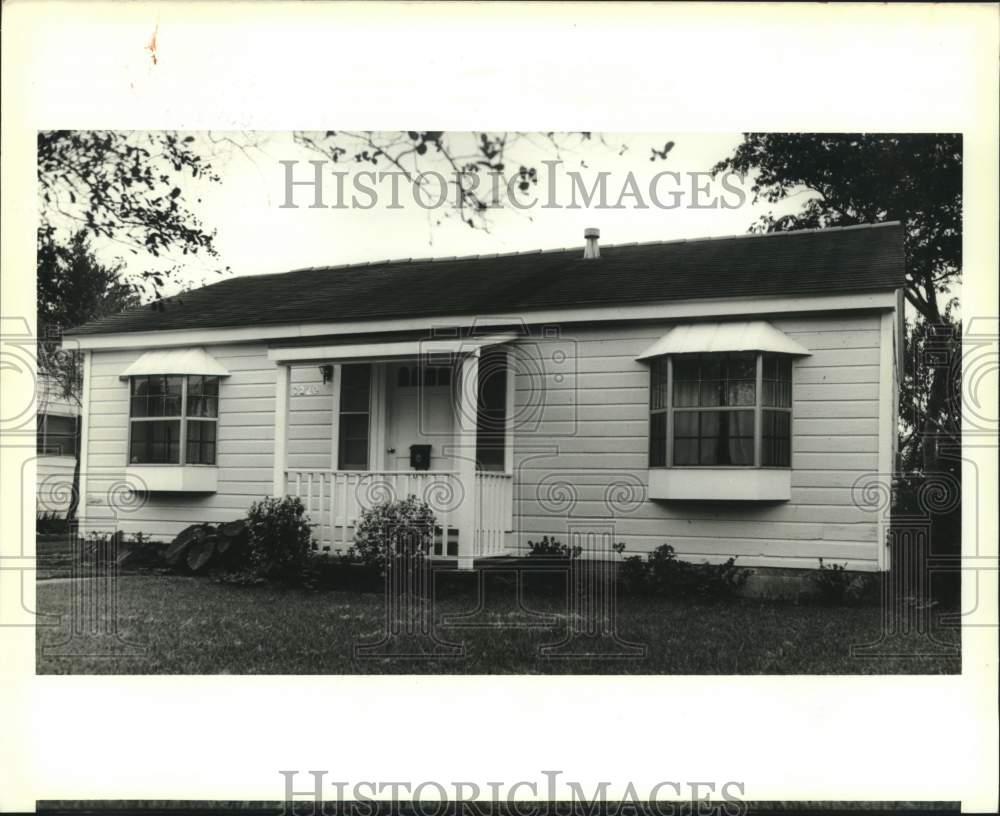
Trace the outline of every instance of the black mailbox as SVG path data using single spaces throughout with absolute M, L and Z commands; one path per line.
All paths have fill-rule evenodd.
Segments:
M 416 444 L 410 446 L 410 466 L 416 470 L 428 470 L 430 465 L 431 453 L 431 445 L 427 444 Z

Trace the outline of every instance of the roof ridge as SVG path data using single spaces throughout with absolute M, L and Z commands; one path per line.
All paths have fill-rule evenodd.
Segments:
M 263 273 L 252 277 L 262 277 L 312 271 L 328 271 L 377 266 L 399 265 L 410 263 L 433 263 L 474 260 L 579 251 L 584 249 L 580 246 L 476 254 L 413 258 L 399 258 L 374 261 L 359 261 L 337 264 L 301 267 L 281 272 Z M 715 236 L 709 235 L 690 238 L 683 238 L 648 241 L 636 241 L 613 244 L 602 244 L 600 249 L 669 245 L 673 244 L 748 239 L 757 239 L 806 234 L 820 232 L 825 233 L 865 229 L 871 229 L 902 225 L 900 220 L 825 227 L 820 227 L 762 233 L 739 233 Z

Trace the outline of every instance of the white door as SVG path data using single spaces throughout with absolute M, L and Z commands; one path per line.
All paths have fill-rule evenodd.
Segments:
M 403 471 L 410 470 L 410 446 L 416 444 L 431 445 L 430 470 L 451 470 L 451 459 L 443 456 L 443 447 L 453 444 L 454 426 L 454 413 L 450 382 L 446 384 L 413 384 L 422 369 L 412 365 L 406 366 L 407 374 L 401 375 L 402 363 L 389 366 L 387 396 L 386 469 Z

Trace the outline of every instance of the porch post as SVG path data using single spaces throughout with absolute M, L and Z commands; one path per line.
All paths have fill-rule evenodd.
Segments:
M 458 381 L 458 397 L 455 421 L 454 460 L 462 498 L 455 512 L 455 525 L 458 529 L 458 569 L 472 569 L 475 555 L 477 517 L 476 450 L 479 350 L 475 349 L 462 359 Z
M 287 461 L 287 445 L 288 401 L 290 377 L 290 366 L 278 363 L 276 378 L 274 440 L 273 477 L 273 487 L 272 492 L 275 497 L 283 497 L 286 493 L 285 473 Z

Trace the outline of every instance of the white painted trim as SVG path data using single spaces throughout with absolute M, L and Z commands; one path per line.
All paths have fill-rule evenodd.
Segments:
M 634 359 L 638 361 L 671 354 L 727 352 L 738 351 L 772 352 L 810 357 L 810 351 L 765 320 L 702 322 L 680 324 L 673 327 Z
M 343 360 L 375 361 L 391 359 L 443 354 L 469 354 L 485 346 L 504 343 L 518 338 L 516 334 L 508 333 L 483 337 L 411 341 L 390 343 L 366 343 L 343 345 L 282 348 L 273 348 L 268 351 L 268 358 L 277 362 L 300 362 L 330 359 Z
M 273 495 L 280 498 L 286 494 L 285 473 L 287 462 L 288 404 L 290 377 L 290 367 L 286 365 L 278 365 L 276 376 L 275 405 L 273 480 Z
M 791 497 L 791 469 L 751 468 L 710 468 L 677 467 L 649 469 L 648 473 L 649 495 L 651 499 L 732 501 L 788 501 Z
M 241 343 L 335 335 L 476 326 L 480 327 L 525 324 L 652 320 L 668 320 L 827 311 L 838 311 L 895 308 L 896 296 L 895 289 L 883 292 L 847 295 L 823 295 L 797 298 L 775 297 L 702 299 L 651 304 L 633 304 L 565 309 L 526 310 L 516 314 L 466 314 L 454 316 L 425 316 L 409 318 L 216 328 L 189 329 L 69 336 L 64 339 L 62 347 L 70 349 L 127 349 Z
M 337 472 L 339 464 L 339 425 L 341 394 L 342 368 L 341 364 L 333 364 L 331 412 L 331 453 L 330 468 L 332 472 Z
M 381 467 L 385 461 L 387 392 L 386 383 L 388 366 L 377 362 L 372 364 L 371 373 L 372 379 L 370 389 L 371 396 L 369 410 L 369 470 L 373 467 Z
M 81 406 L 80 470 L 78 487 L 77 522 L 81 532 L 87 520 L 87 482 L 90 412 L 92 381 L 91 365 L 93 353 L 89 351 L 83 351 L 83 360 Z
M 516 374 L 513 364 L 513 351 L 509 346 L 506 352 L 506 375 L 504 453 L 504 472 L 512 475 L 507 497 L 507 505 L 505 509 L 507 517 L 507 530 L 513 530 L 513 516 L 514 494 L 515 486 L 513 482 L 514 466 L 515 418 Z
M 454 525 L 459 531 L 458 569 L 472 569 L 474 562 L 477 508 L 476 455 L 476 415 L 478 394 L 479 350 L 463 358 L 458 369 L 457 407 L 455 418 L 453 468 L 457 473 L 462 492 L 462 499 L 454 513 Z
M 516 372 L 513 365 L 513 351 L 509 347 L 506 351 L 506 361 L 505 384 L 506 388 L 505 399 L 504 455 L 504 473 L 514 473 L 514 458 L 513 453 L 515 429 Z
M 185 376 L 198 375 L 228 377 L 231 373 L 201 347 L 191 347 L 189 348 L 157 349 L 146 351 L 119 375 L 119 379 L 127 379 L 131 377 L 154 375 L 174 375 Z
M 895 386 L 894 358 L 896 345 L 895 312 L 886 312 L 881 317 L 879 383 L 877 470 L 879 480 L 887 480 L 882 489 L 891 492 L 891 483 L 894 472 L 893 452 L 894 445 L 897 390 Z M 887 570 L 889 566 L 889 553 L 886 544 L 886 533 L 890 519 L 890 511 L 888 503 L 879 522 L 879 530 L 877 559 L 880 570 Z
M 128 465 L 125 472 L 127 481 L 136 490 L 144 492 L 151 491 L 215 493 L 217 489 L 219 467 L 215 466 L 191 465 Z

